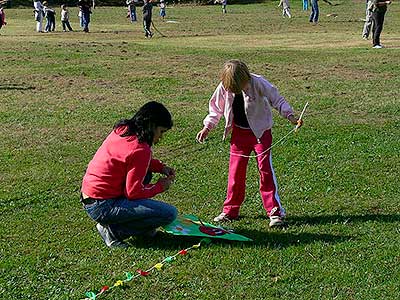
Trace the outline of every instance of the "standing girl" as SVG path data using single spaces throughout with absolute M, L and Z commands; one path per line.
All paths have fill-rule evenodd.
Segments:
M 271 106 L 277 110 L 281 116 L 287 119 L 293 124 L 301 125 L 301 121 L 296 118 L 291 107 L 279 93 L 277 88 L 260 75 L 250 73 L 245 63 L 238 60 L 231 60 L 225 63 L 221 75 L 221 80 L 209 102 L 209 113 L 203 122 L 204 127 L 197 135 L 197 140 L 202 143 L 208 135 L 210 130 L 216 126 L 223 115 L 225 119 L 225 125 L 224 140 L 229 131 L 232 131 L 231 140 L 227 194 L 222 213 L 213 220 L 217 222 L 234 220 L 238 218 L 240 207 L 245 198 L 245 191 L 246 171 L 250 153 L 254 150 L 257 155 L 258 166 L 260 177 L 260 191 L 263 205 L 270 219 L 270 227 L 284 225 L 282 218 L 286 215 L 281 204 L 275 175 L 272 165 L 272 160 L 270 148 L 272 143 L 271 129 L 273 124 Z
M 104 141 L 89 164 L 83 179 L 81 193 L 81 200 L 88 215 L 97 223 L 96 227 L 100 235 L 108 247 L 127 247 L 123 240 L 135 235 L 154 236 L 156 228 L 170 223 L 176 218 L 177 212 L 175 207 L 166 203 L 150 199 L 156 195 L 167 190 L 175 177 L 175 171 L 160 161 L 152 158 L 152 145 L 157 144 L 165 132 L 171 128 L 173 124 L 170 113 L 162 104 L 153 101 L 146 104 L 130 119 L 122 120 L 115 125 L 113 130 Z M 151 172 L 156 172 L 164 175 L 156 183 L 151 184 Z

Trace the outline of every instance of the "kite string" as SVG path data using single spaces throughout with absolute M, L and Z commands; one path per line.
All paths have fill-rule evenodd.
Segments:
M 304 107 L 302 111 L 298 120 L 298 124 L 284 136 L 268 148 L 262 152 L 258 154 L 254 155 L 245 155 L 232 152 L 230 152 L 231 155 L 249 158 L 256 158 L 263 155 L 269 151 L 274 147 L 287 138 L 292 132 L 297 131 L 300 126 L 300 122 L 301 122 L 306 109 L 309 103 L 310 102 L 307 102 Z
M 283 137 L 273 144 L 268 148 L 262 152 L 258 154 L 254 155 L 245 155 L 232 152 L 230 152 L 231 155 L 243 157 L 250 158 L 255 158 L 263 155 L 267 152 L 269 151 L 278 144 L 285 139 L 293 132 L 296 130 L 296 127 L 295 127 L 284 136 Z

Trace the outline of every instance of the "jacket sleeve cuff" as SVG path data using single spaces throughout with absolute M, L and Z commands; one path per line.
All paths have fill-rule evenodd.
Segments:
M 162 170 L 165 165 L 159 160 L 155 159 L 152 159 L 150 163 L 149 170 L 152 172 L 161 173 Z

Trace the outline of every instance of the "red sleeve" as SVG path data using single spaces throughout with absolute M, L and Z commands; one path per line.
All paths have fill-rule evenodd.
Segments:
M 160 173 L 161 173 L 162 169 L 163 169 L 164 165 L 160 160 L 155 159 L 151 159 L 149 169 L 151 172 Z
M 160 183 L 152 184 L 148 184 L 144 185 L 143 181 L 149 169 L 150 164 L 151 160 L 151 150 L 144 148 L 138 148 L 131 154 L 127 160 L 127 173 L 125 191 L 126 197 L 129 199 L 144 199 L 151 198 L 160 193 L 163 192 L 163 188 Z

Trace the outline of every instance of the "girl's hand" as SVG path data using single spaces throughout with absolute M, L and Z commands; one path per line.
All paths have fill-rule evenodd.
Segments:
M 174 169 L 170 167 L 166 166 L 164 166 L 161 171 L 161 174 L 168 176 L 173 176 L 174 178 L 176 174 Z
M 294 115 L 290 115 L 288 118 L 288 119 L 292 124 L 297 126 L 297 128 L 300 128 L 303 124 L 303 120 L 301 119 L 297 119 Z
M 199 143 L 203 143 L 206 138 L 207 137 L 210 130 L 206 127 L 205 127 L 197 134 L 196 139 Z

